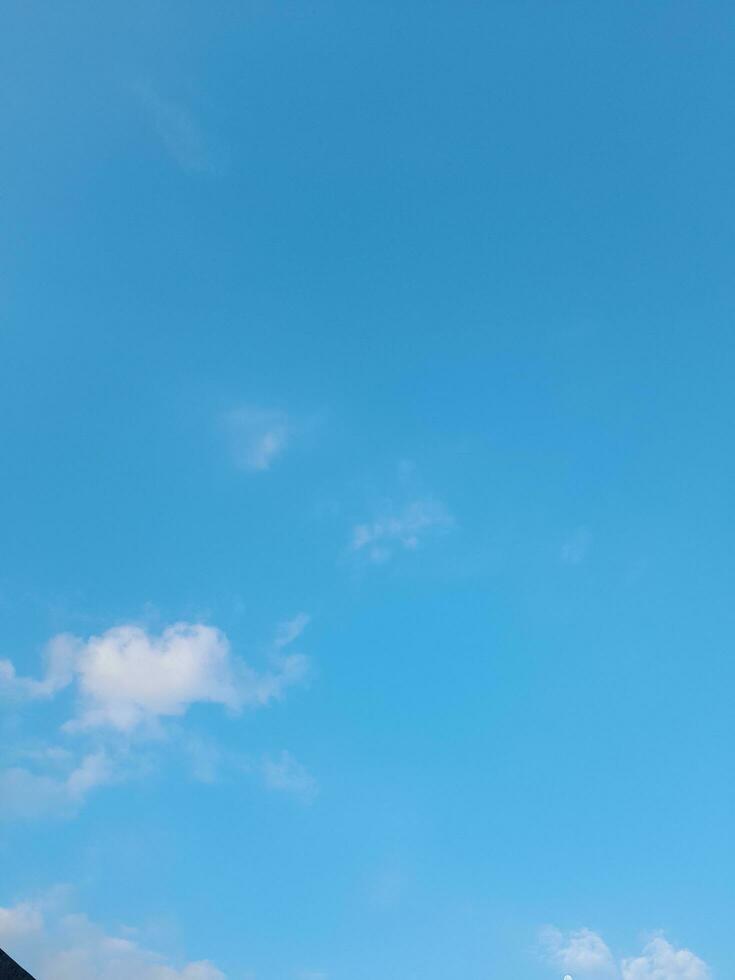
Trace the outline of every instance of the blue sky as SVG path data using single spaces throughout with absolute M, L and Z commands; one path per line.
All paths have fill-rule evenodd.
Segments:
M 725 2 L 246 2 L 7 2 L 0 16 L 3 235 L 0 239 L 0 621 L 0 943 L 46 980 L 562 980 L 719 980 L 732 975 L 733 785 L 733 287 L 735 8 Z

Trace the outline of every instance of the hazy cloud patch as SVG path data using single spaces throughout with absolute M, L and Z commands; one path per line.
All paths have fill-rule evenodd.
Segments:
M 73 763 L 65 774 L 52 773 L 16 766 L 0 770 L 0 819 L 27 819 L 48 816 L 73 815 L 85 801 L 89 793 L 98 786 L 113 782 L 116 778 L 115 768 L 108 754 L 103 749 L 83 755 L 78 762 Z
M 389 561 L 399 551 L 416 551 L 429 535 L 449 531 L 454 525 L 454 518 L 440 501 L 433 498 L 415 499 L 400 507 L 388 506 L 371 520 L 357 524 L 352 528 L 350 548 L 353 553 L 363 555 L 374 564 Z
M 263 762 L 262 769 L 266 786 L 275 791 L 291 794 L 305 803 L 312 803 L 318 793 L 318 786 L 316 780 L 303 765 L 298 762 L 289 752 L 283 750 L 277 758 L 266 758 Z
M 166 957 L 124 936 L 105 930 L 84 915 L 69 910 L 57 893 L 33 902 L 26 902 L 0 909 L 0 939 L 7 951 L 31 973 L 48 980 L 129 980 L 134 977 L 138 980 L 225 980 L 225 975 L 210 962 L 205 960 L 175 965 Z
M 562 563 L 569 565 L 578 565 L 584 562 L 588 555 L 592 544 L 592 537 L 590 531 L 585 527 L 580 527 L 575 530 L 563 544 L 561 548 L 560 555 Z
M 289 446 L 294 434 L 293 424 L 286 413 L 278 410 L 270 410 L 253 407 L 240 407 L 225 414 L 223 420 L 233 461 L 238 468 L 255 473 L 268 471 Z

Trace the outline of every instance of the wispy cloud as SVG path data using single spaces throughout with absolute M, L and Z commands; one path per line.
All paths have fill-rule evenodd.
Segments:
M 188 763 L 191 774 L 198 782 L 210 784 L 217 782 L 223 765 L 223 754 L 219 746 L 214 740 L 197 734 L 185 736 L 181 741 L 181 747 Z
M 294 426 L 285 412 L 251 407 L 241 407 L 224 414 L 224 423 L 233 460 L 239 468 L 252 472 L 263 472 L 269 470 L 278 458 L 284 453 L 292 438 L 294 431 Z
M 32 902 L 24 902 L 0 909 L 0 944 L 28 970 L 46 980 L 129 980 L 130 976 L 142 980 L 225 980 L 225 975 L 209 961 L 192 962 L 176 965 L 164 956 L 125 936 L 105 930 L 84 915 L 69 909 L 65 890 L 61 889 Z
M 296 641 L 302 634 L 310 622 L 310 616 L 303 612 L 298 614 L 292 619 L 283 622 L 277 627 L 274 643 L 275 648 L 280 650 Z
M 582 563 L 586 558 L 590 550 L 592 543 L 592 537 L 588 528 L 584 527 L 579 527 L 571 534 L 561 547 L 560 556 L 562 563 L 569 565 L 577 565 Z
M 129 87 L 149 120 L 153 132 L 170 156 L 181 169 L 191 174 L 218 174 L 225 168 L 221 153 L 216 153 L 209 138 L 205 134 L 203 128 L 190 109 L 178 101 L 165 97 L 150 82 L 138 82 Z
M 429 535 L 449 530 L 454 524 L 454 518 L 440 501 L 432 498 L 423 498 L 414 500 L 398 508 L 389 507 L 368 522 L 358 524 L 353 527 L 350 547 L 352 552 L 365 555 L 372 562 L 379 563 L 387 561 L 399 551 L 415 551 Z
M 311 803 L 317 795 L 318 787 L 316 780 L 289 752 L 283 751 L 276 759 L 266 758 L 262 766 L 263 774 L 266 786 L 273 790 L 290 794 L 296 797 L 304 803 Z
M 67 634 L 60 634 L 48 642 L 44 651 L 45 670 L 41 680 L 18 676 L 12 662 L 6 659 L 0 661 L 0 694 L 21 699 L 41 699 L 50 698 L 69 685 L 73 676 L 73 666 L 77 651 L 77 641 Z
M 709 980 L 710 972 L 706 963 L 688 949 L 674 947 L 663 935 L 659 934 L 650 939 L 639 956 L 624 958 L 618 962 L 600 935 L 589 929 L 583 928 L 566 934 L 554 927 L 547 927 L 541 931 L 540 939 L 546 960 L 554 966 L 573 974 L 576 980 L 597 977 L 614 977 L 620 980 Z
M 115 781 L 116 775 L 110 758 L 105 751 L 99 750 L 83 756 L 78 762 L 72 763 L 67 772 L 61 775 L 56 772 L 49 773 L 48 769 L 40 772 L 20 766 L 10 767 L 0 771 L 0 819 L 25 819 L 46 816 L 72 816 L 85 801 L 89 793 L 98 786 Z

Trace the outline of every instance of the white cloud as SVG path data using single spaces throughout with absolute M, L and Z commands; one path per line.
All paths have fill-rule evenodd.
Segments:
M 132 976 L 138 980 L 225 980 L 224 974 L 208 961 L 191 962 L 176 967 L 159 954 L 129 939 L 108 933 L 83 915 L 70 913 L 53 898 L 33 903 L 21 903 L 13 907 L 0 908 L 0 936 L 7 951 L 25 968 L 46 980 L 128 980 Z M 7 931 L 3 931 L 4 922 L 12 925 Z
M 292 794 L 306 803 L 312 802 L 318 791 L 317 782 L 304 766 L 299 763 L 289 752 L 283 751 L 277 759 L 266 758 L 263 763 L 263 773 L 266 785 L 272 790 Z
M 293 435 L 293 427 L 286 413 L 275 410 L 269 410 L 252 407 L 242 407 L 226 414 L 224 420 L 234 462 L 238 467 L 253 472 L 261 472 L 269 470 L 277 458 L 285 451 Z
M 585 928 L 574 931 L 565 936 L 561 931 L 553 927 L 546 927 L 540 937 L 547 961 L 554 966 L 571 973 L 577 978 L 603 976 L 613 976 L 622 980 L 709 980 L 710 972 L 705 962 L 687 949 L 677 949 L 661 935 L 657 935 L 647 943 L 640 956 L 623 959 L 618 966 L 610 949 L 598 934 Z
M 549 960 L 561 969 L 589 974 L 614 972 L 614 962 L 612 953 L 600 936 L 591 930 L 584 928 L 570 933 L 566 936 L 559 930 L 553 927 L 548 927 L 542 931 L 541 938 Z
M 61 726 L 64 732 L 83 737 L 86 751 L 81 751 L 76 743 L 61 745 L 2 746 L 10 764 L 0 770 L 0 820 L 74 815 L 95 788 L 143 774 L 156 764 L 158 749 L 143 749 L 143 739 L 164 736 L 183 747 L 193 777 L 203 782 L 215 782 L 223 764 L 242 772 L 254 768 L 242 758 L 233 759 L 214 742 L 188 732 L 172 719 L 185 715 L 192 705 L 204 703 L 218 704 L 233 712 L 265 706 L 284 697 L 287 689 L 305 679 L 310 664 L 306 656 L 284 650 L 302 634 L 310 618 L 302 613 L 277 627 L 267 668 L 258 672 L 231 653 L 229 641 L 221 630 L 201 624 L 175 623 L 156 635 L 137 625 L 122 625 L 86 639 L 62 635 L 52 639 L 45 653 L 46 669 L 40 680 L 18 676 L 9 661 L 0 661 L 0 693 L 30 700 L 48 698 L 66 688 L 73 693 L 71 717 Z M 306 771 L 283 760 L 269 764 L 265 780 L 273 787 L 309 798 L 315 787 Z
M 676 949 L 662 936 L 657 936 L 646 945 L 641 956 L 624 960 L 622 964 L 622 980 L 707 980 L 710 974 L 707 964 L 688 949 Z
M 116 627 L 97 637 L 91 637 L 81 648 L 76 663 L 78 689 L 81 697 L 81 714 L 66 726 L 71 730 L 107 726 L 126 732 L 160 717 L 182 715 L 195 702 L 213 702 L 233 709 L 240 708 L 244 695 L 235 677 L 227 639 L 219 630 L 205 625 L 180 623 L 169 627 L 159 636 L 151 636 L 141 627 L 130 625 Z
M 24 819 L 49 815 L 73 814 L 85 800 L 90 791 L 98 786 L 112 782 L 115 778 L 114 769 L 107 754 L 100 750 L 86 755 L 63 776 L 38 773 L 22 767 L 11 767 L 0 771 L 0 819 Z
M 449 529 L 454 525 L 454 519 L 441 502 L 430 498 L 416 499 L 398 510 L 390 509 L 372 521 L 356 525 L 352 530 L 351 551 L 359 553 L 363 553 L 372 561 L 378 563 L 388 560 L 399 550 L 416 550 L 424 537 L 430 533 Z
M 63 635 L 51 640 L 46 674 L 41 681 L 18 677 L 9 661 L 1 661 L 0 686 L 16 695 L 22 693 L 29 697 L 48 696 L 73 683 L 78 696 L 77 713 L 64 726 L 68 732 L 106 728 L 124 732 L 152 729 L 161 718 L 183 715 L 195 703 L 206 702 L 219 704 L 233 711 L 265 705 L 282 697 L 287 687 L 303 680 L 309 661 L 302 655 L 277 653 L 272 659 L 271 669 L 259 674 L 240 659 L 232 656 L 228 639 L 221 630 L 202 624 L 175 623 L 156 636 L 137 625 L 122 625 L 85 640 Z

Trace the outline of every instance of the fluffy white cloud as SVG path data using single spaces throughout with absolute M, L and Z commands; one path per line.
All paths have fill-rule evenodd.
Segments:
M 63 726 L 69 731 L 108 728 L 123 732 L 154 726 L 160 718 L 183 715 L 191 705 L 201 702 L 216 703 L 234 711 L 247 707 L 262 706 L 281 697 L 288 686 L 303 680 L 309 662 L 303 655 L 276 653 L 269 671 L 257 673 L 241 660 L 232 656 L 227 638 L 219 629 L 201 624 L 176 623 L 156 636 L 135 625 L 118 626 L 85 641 L 65 635 L 54 638 L 49 645 L 46 674 L 41 681 L 18 677 L 9 661 L 0 662 L 0 688 L 30 697 L 49 696 L 74 683 L 78 699 L 77 714 Z M 279 647 L 295 639 L 304 624 L 296 631 L 292 626 Z
M 283 751 L 278 758 L 263 760 L 263 773 L 266 784 L 269 788 L 277 791 L 292 794 L 307 803 L 312 802 L 317 793 L 318 789 L 316 781 L 306 768 L 302 765 L 287 751 Z
M 573 931 L 566 936 L 559 930 L 553 927 L 546 927 L 540 937 L 548 961 L 554 966 L 567 971 L 580 978 L 606 975 L 627 980 L 709 980 L 710 972 L 705 962 L 687 949 L 677 949 L 661 935 L 655 937 L 648 942 L 640 956 L 623 959 L 618 966 L 609 948 L 598 934 L 588 929 Z
M 182 715 L 195 701 L 218 703 L 234 709 L 241 705 L 241 696 L 233 674 L 227 639 L 219 630 L 199 624 L 192 625 L 181 623 L 168 628 L 159 636 L 152 636 L 140 627 L 130 625 L 113 628 L 100 636 L 91 638 L 81 648 L 76 661 L 77 682 L 82 701 L 81 714 L 67 726 L 71 729 L 83 729 L 102 725 L 128 731 L 147 721 L 163 716 Z
M 676 949 L 662 936 L 657 936 L 646 945 L 641 956 L 624 960 L 622 964 L 622 980 L 706 980 L 710 975 L 707 965 L 693 953 L 686 949 Z
M 600 936 L 591 930 L 585 928 L 572 932 L 565 936 L 561 931 L 553 927 L 549 927 L 542 931 L 541 938 L 549 960 L 562 969 L 569 971 L 576 971 L 584 974 L 609 973 L 614 972 L 614 961 L 611 951 Z
M 446 530 L 453 526 L 454 520 L 443 504 L 436 500 L 427 498 L 415 500 L 397 511 L 391 511 L 378 517 L 373 521 L 356 525 L 352 530 L 351 551 L 366 554 L 370 560 L 377 563 L 385 561 L 392 557 L 396 550 L 415 550 L 425 536 L 431 532 Z
M 247 407 L 243 407 L 227 413 L 224 420 L 234 461 L 240 468 L 254 472 L 269 470 L 276 458 L 286 450 L 293 433 L 293 427 L 285 412 Z
M 232 712 L 264 706 L 283 697 L 288 687 L 303 681 L 308 670 L 308 657 L 285 650 L 301 635 L 310 619 L 304 613 L 280 625 L 273 642 L 268 668 L 258 672 L 232 654 L 226 635 L 214 627 L 201 624 L 176 623 L 156 635 L 136 625 L 122 625 L 86 639 L 64 635 L 53 638 L 45 651 L 46 669 L 40 680 L 18 676 L 10 661 L 0 661 L 0 693 L 31 700 L 51 697 L 67 687 L 73 694 L 71 715 L 61 728 L 67 733 L 83 736 L 85 752 L 74 741 L 65 746 L 2 746 L 8 762 L 0 771 L 0 820 L 74 815 L 96 787 L 145 773 L 162 752 L 141 746 L 145 737 L 165 735 L 186 749 L 195 778 L 208 782 L 215 781 L 222 762 L 242 772 L 256 767 L 223 755 L 215 743 L 187 733 L 172 721 L 197 703 L 219 704 Z M 266 764 L 262 771 L 269 787 L 294 793 L 307 800 L 315 793 L 315 783 L 308 773 L 287 755 Z
M 60 906 L 56 896 L 46 900 L 0 909 L 0 936 L 7 951 L 30 972 L 48 980 L 129 980 L 134 977 L 138 980 L 225 980 L 224 974 L 208 961 L 190 962 L 177 968 L 160 955 L 142 945 L 127 938 L 109 934 L 83 915 L 70 913 Z

